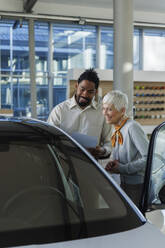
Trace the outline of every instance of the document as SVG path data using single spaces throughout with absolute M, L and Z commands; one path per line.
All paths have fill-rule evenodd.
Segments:
M 86 148 L 95 148 L 98 144 L 98 140 L 96 136 L 91 136 L 83 134 L 78 132 L 75 132 L 71 134 L 72 138 L 73 138 L 79 143 Z

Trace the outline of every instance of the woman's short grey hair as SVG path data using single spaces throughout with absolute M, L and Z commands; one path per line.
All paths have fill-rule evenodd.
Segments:
M 106 94 L 103 99 L 103 104 L 113 104 L 115 108 L 119 111 L 123 108 L 125 108 L 127 112 L 128 106 L 128 98 L 126 94 L 120 91 L 116 90 L 113 91 L 111 91 Z

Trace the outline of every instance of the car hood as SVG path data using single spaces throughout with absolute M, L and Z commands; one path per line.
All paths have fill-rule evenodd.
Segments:
M 165 235 L 160 232 L 158 228 L 157 228 L 153 225 L 147 222 L 142 226 L 125 232 L 108 235 L 91 238 L 84 239 L 71 241 L 62 242 L 51 244 L 40 245 L 20 246 L 18 247 L 21 248 L 25 247 L 28 248 L 111 248 L 109 247 L 118 248 L 133 248 L 131 247 L 138 248 L 148 248 L 146 247 L 154 248 L 158 247 L 160 248 L 164 248 L 165 246 Z

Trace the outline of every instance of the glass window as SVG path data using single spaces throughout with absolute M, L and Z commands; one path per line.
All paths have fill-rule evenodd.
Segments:
M 37 117 L 44 120 L 47 118 L 49 110 L 48 99 L 48 51 L 49 47 L 48 46 L 49 34 L 48 27 L 48 23 L 44 22 L 35 22 L 35 53 L 36 73 L 37 94 Z
M 77 68 L 86 68 L 95 67 L 96 61 L 96 30 L 95 26 L 81 25 L 70 25 L 54 24 L 53 29 L 53 42 L 54 46 L 53 61 L 54 84 L 59 85 L 63 84 L 66 85 L 66 78 L 68 69 Z
M 29 58 L 28 35 L 27 22 L 21 22 L 17 20 L 1 20 L 0 23 L 1 29 L 0 29 L 1 59 L 1 73 L 6 74 L 4 73 L 10 74 L 11 70 L 14 74 L 16 74 L 20 75 L 20 73 L 27 72 L 29 73 Z
M 47 84 L 44 82 L 44 72 L 45 74 L 48 70 L 47 59 L 48 61 L 48 42 L 49 38 L 48 27 L 48 23 L 44 22 L 35 22 L 35 53 L 36 59 L 35 57 L 36 63 L 36 72 L 37 76 L 42 76 L 43 80 L 43 81 L 40 81 L 40 84 Z
M 103 69 L 113 69 L 114 51 L 114 46 L 113 27 L 101 27 L 101 41 L 100 54 L 101 52 L 100 61 L 100 68 Z M 134 63 L 134 69 L 139 69 L 140 67 L 140 43 L 141 33 L 139 29 L 135 29 L 134 32 L 133 43 L 134 51 L 133 49 Z
M 133 45 L 133 58 L 134 66 L 134 70 L 139 70 L 141 69 L 140 64 L 141 66 L 140 56 L 141 52 L 140 50 L 141 46 L 141 42 L 142 36 L 141 31 L 140 29 L 136 29 L 134 30 Z
M 100 55 L 101 53 L 100 60 L 100 69 L 112 69 L 113 67 L 113 59 L 114 55 L 113 46 L 113 27 L 101 27 L 101 40 Z
M 144 29 L 144 43 L 143 41 L 144 47 L 143 52 L 144 66 L 144 70 L 163 71 L 165 70 L 165 59 L 164 61 L 165 53 L 165 31 L 162 29 Z
M 19 20 L 0 20 L 0 58 L 1 77 L 0 92 L 1 96 L 0 101 L 0 108 L 5 109 L 9 109 L 13 110 L 14 116 L 25 116 L 29 113 L 30 97 L 30 93 L 29 62 L 29 56 L 28 33 L 28 26 L 27 22 Z
M 35 53 L 36 75 L 37 99 L 37 116 L 39 119 L 46 120 L 49 114 L 48 97 L 48 88 L 49 80 L 53 81 L 53 106 L 54 106 L 66 99 L 67 75 L 68 70 L 74 68 L 85 68 L 96 67 L 96 45 L 97 37 L 96 26 L 88 25 L 58 24 L 53 24 L 53 58 L 52 65 L 53 71 L 51 79 L 48 76 L 49 27 L 48 22 L 43 22 L 35 21 Z M 30 83 L 29 58 L 29 45 L 28 22 L 21 20 L 10 20 L 0 19 L 0 73 L 0 108 L 5 109 L 12 109 L 14 116 L 31 116 Z M 149 29 L 135 28 L 133 42 L 134 70 L 142 69 L 147 70 L 165 70 L 165 31 L 162 29 Z M 114 50 L 113 43 L 113 26 L 101 26 L 100 65 L 100 69 L 113 69 Z
M 29 244 L 34 238 L 37 242 L 41 241 L 46 242 L 48 236 L 52 242 L 69 240 L 96 236 L 120 232 L 132 229 L 143 224 L 139 218 L 120 194 L 105 176 L 89 158 L 86 154 L 64 135 L 59 132 L 55 135 L 46 132 L 33 126 L 31 130 L 18 124 L 19 131 L 19 135 L 15 136 L 16 132 L 5 142 L 0 144 L 0 156 L 2 165 L 1 168 L 0 192 L 1 196 L 0 201 L 1 215 L 0 220 L 0 232 L 5 232 L 9 235 L 7 240 L 11 241 L 9 231 L 15 231 L 15 235 L 11 238 L 17 241 L 18 235 L 20 244 L 25 244 L 27 237 Z M 29 235 L 30 230 L 34 235 Z M 18 234 L 21 229 L 21 235 Z

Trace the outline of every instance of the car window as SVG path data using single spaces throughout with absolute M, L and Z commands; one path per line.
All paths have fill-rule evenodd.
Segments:
M 155 173 L 159 170 L 160 170 L 163 165 L 164 167 L 165 157 L 164 147 L 165 141 L 165 127 L 162 127 L 159 131 L 157 135 L 156 140 L 154 147 L 153 160 L 154 160 L 153 162 L 153 166 L 152 170 L 154 174 Z
M 141 220 L 115 188 L 92 160 L 66 136 L 62 134 L 54 137 L 53 142 L 46 140 L 35 141 L 35 139 L 29 140 L 19 138 L 19 140 L 8 140 L 8 142 L 0 144 L 0 158 L 1 162 L 0 171 L 0 233 L 2 238 L 0 244 L 2 246 L 13 244 L 21 244 L 42 243 L 71 240 L 102 235 L 124 231 L 134 228 L 143 224 Z
M 163 124 L 156 133 L 153 145 L 152 144 L 153 149 L 152 152 L 152 156 L 150 153 L 151 159 L 151 177 L 149 193 L 149 205 L 165 203 L 165 193 L 165 154 L 164 150 L 165 144 L 165 127 Z M 161 201 L 163 200 L 164 202 Z

